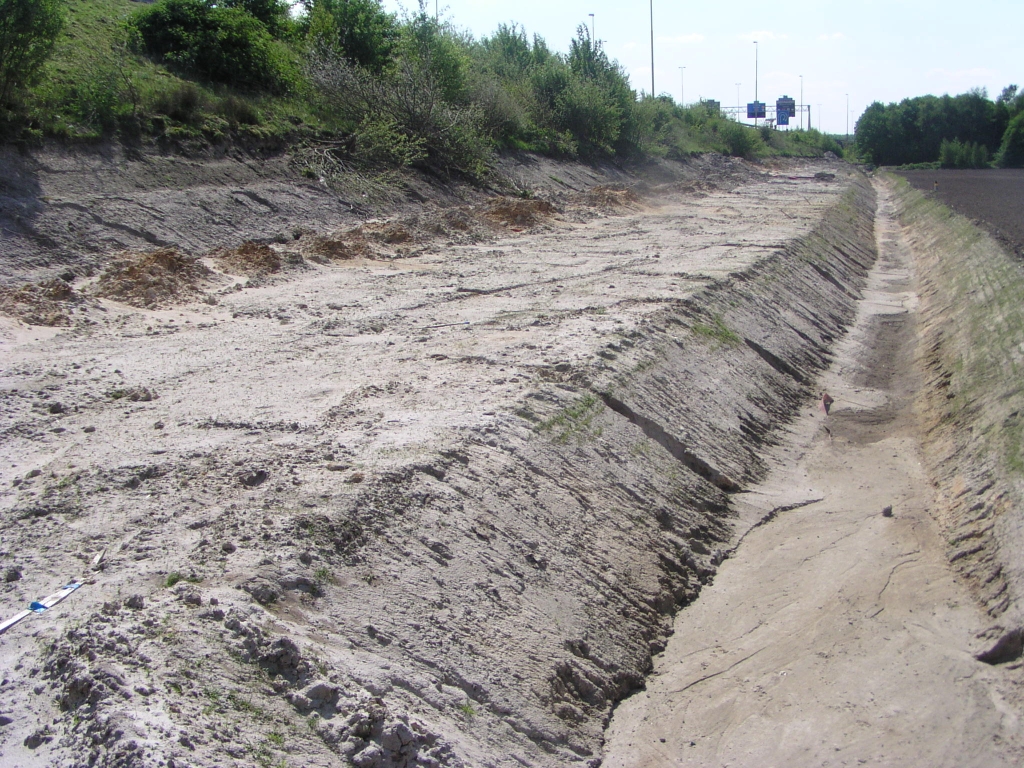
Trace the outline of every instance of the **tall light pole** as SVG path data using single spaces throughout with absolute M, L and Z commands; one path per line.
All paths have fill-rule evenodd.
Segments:
M 803 74 L 799 75 L 800 79 L 800 119 L 801 117 L 800 131 L 804 130 L 804 121 L 803 114 L 804 110 L 803 105 Z
M 596 41 L 596 22 L 594 13 L 588 13 L 591 20 L 592 31 L 592 41 Z
M 681 106 L 685 106 L 685 66 L 680 66 L 679 68 L 681 72 Z
M 759 50 L 758 41 L 754 41 L 755 49 L 755 128 L 757 125 L 757 115 L 758 107 L 756 106 L 758 102 L 758 60 Z
M 653 0 L 650 0 L 651 39 L 651 74 L 652 88 L 651 93 L 652 99 L 655 95 L 655 83 L 654 60 L 654 40 L 653 17 Z
M 819 133 L 821 130 L 822 110 L 822 106 L 819 102 L 818 107 L 818 120 L 819 122 L 818 127 Z
M 739 117 L 742 112 L 742 107 L 740 93 L 740 89 L 741 83 L 737 82 L 736 84 L 737 90 L 737 107 L 738 111 L 737 114 L 737 122 L 739 122 Z
M 849 138 L 849 95 L 847 92 L 846 97 L 846 135 L 847 141 Z

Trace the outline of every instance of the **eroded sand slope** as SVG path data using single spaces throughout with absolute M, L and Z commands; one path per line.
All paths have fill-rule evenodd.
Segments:
M 2 751 L 11 765 L 339 765 L 596 765 L 612 705 L 642 683 L 653 653 L 664 649 L 674 613 L 709 581 L 734 534 L 737 494 L 766 476 L 766 449 L 809 398 L 848 323 L 874 257 L 874 191 L 861 175 L 828 163 L 769 174 L 733 173 L 724 188 L 678 189 L 600 219 L 562 216 L 488 242 L 425 249 L 416 256 L 309 264 L 261 287 L 217 289 L 216 303 L 140 310 L 99 298 L 75 310 L 81 321 L 60 333 L 8 325 L 2 353 L 2 561 L 21 575 L 2 587 L 8 613 L 81 573 L 89 582 L 58 608 L 26 621 L 2 637 Z

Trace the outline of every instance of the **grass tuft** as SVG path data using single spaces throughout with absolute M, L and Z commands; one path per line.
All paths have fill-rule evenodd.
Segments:
M 736 346 L 742 343 L 742 337 L 727 327 L 722 319 L 720 315 L 715 315 L 711 325 L 696 323 L 691 326 L 691 331 L 698 335 L 715 341 L 726 346 Z

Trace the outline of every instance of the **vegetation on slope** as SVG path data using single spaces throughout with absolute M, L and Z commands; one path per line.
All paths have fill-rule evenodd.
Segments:
M 751 158 L 772 155 L 816 155 L 840 149 L 832 139 L 815 131 L 778 132 L 741 125 L 699 105 L 683 108 L 668 97 L 637 97 L 622 68 L 582 24 L 564 55 L 515 24 L 501 26 L 490 36 L 478 39 L 421 11 L 400 18 L 384 11 L 378 0 L 303 0 L 300 15 L 292 17 L 284 0 L 164 0 L 142 7 L 130 0 L 0 0 L 0 17 L 16 26 L 15 7 L 48 7 L 59 23 L 28 30 L 35 51 L 14 77 L 13 59 L 0 27 L 0 129 L 7 138 L 31 141 L 49 136 L 73 141 L 115 136 L 126 142 L 158 141 L 171 147 L 243 139 L 278 142 L 280 146 L 311 138 L 332 141 L 334 157 L 343 165 L 355 162 L 390 168 L 408 166 L 478 178 L 485 174 L 496 149 L 522 149 L 565 157 L 683 156 L 710 151 Z

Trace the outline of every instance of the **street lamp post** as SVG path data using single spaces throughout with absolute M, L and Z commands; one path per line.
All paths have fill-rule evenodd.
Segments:
M 846 135 L 847 141 L 849 138 L 849 95 L 847 92 L 846 97 Z
M 588 13 L 591 20 L 592 31 L 592 41 L 596 41 L 596 22 L 594 13 Z
M 654 60 L 654 39 L 653 16 L 653 0 L 650 0 L 651 42 L 651 76 L 652 88 L 651 93 L 652 99 L 655 95 L 655 83 Z
M 758 60 L 759 50 L 758 41 L 754 41 L 755 49 L 755 127 L 757 126 L 758 94 Z
M 685 66 L 680 66 L 679 68 L 681 72 L 681 106 L 685 107 Z
M 737 91 L 737 109 L 740 110 L 742 109 L 740 90 L 741 83 L 736 83 Z M 741 113 L 737 112 L 737 117 Z
M 803 76 L 801 73 L 800 78 L 800 115 L 801 121 L 800 128 L 801 132 L 804 128 L 804 119 L 803 115 L 804 111 L 803 98 Z

